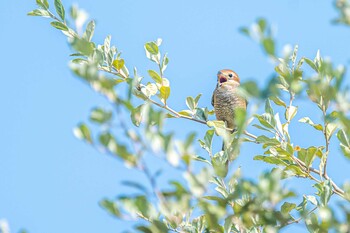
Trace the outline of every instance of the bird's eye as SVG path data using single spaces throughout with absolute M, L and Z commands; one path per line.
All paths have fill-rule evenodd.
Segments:
M 227 75 L 231 78 L 234 76 L 231 74 Z

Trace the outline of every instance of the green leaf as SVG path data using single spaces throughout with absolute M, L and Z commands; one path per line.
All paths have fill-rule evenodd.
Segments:
M 305 222 L 306 226 L 310 233 L 316 233 L 323 232 L 320 229 L 320 227 L 318 223 L 318 218 L 316 214 L 315 213 L 311 213 L 306 219 Z
M 215 131 L 216 134 L 220 136 L 223 136 L 225 141 L 225 137 L 227 137 L 228 133 L 227 129 L 224 122 L 222 121 L 214 120 L 216 121 L 207 121 L 207 125 L 210 127 L 214 127 Z
M 125 63 L 124 59 L 115 59 L 112 64 L 115 69 L 119 71 L 123 68 Z
M 224 179 L 227 175 L 228 171 L 228 157 L 226 153 L 223 152 L 225 151 L 221 151 L 212 156 L 211 158 L 211 162 L 214 169 L 215 174 L 220 177 Z
M 326 127 L 326 136 L 329 141 L 333 135 L 338 127 L 337 128 L 337 124 L 333 123 L 328 123 Z
M 322 125 L 318 124 L 316 124 L 308 117 L 304 117 L 300 119 L 299 122 L 308 124 L 314 127 L 316 130 L 323 131 L 323 129 Z
M 148 70 L 148 73 L 151 78 L 158 84 L 162 85 L 162 78 L 160 76 L 156 71 L 152 70 Z
M 161 69 L 163 73 L 164 73 L 164 72 L 166 69 L 169 62 L 169 57 L 168 59 L 167 54 L 165 54 L 163 58 L 162 65 L 162 69 Z
M 327 206 L 331 196 L 333 194 L 332 185 L 330 181 L 331 180 L 325 180 L 324 182 L 320 183 L 316 183 L 314 186 L 318 191 L 317 195 L 320 196 L 320 204 L 323 206 Z
M 221 202 L 222 203 L 226 202 L 224 201 L 226 200 L 222 198 L 217 196 L 203 196 L 202 198 L 207 200 L 216 201 L 219 203 Z
M 43 0 L 43 2 L 44 6 L 48 9 L 49 8 L 49 4 L 47 0 Z
M 87 41 L 87 40 L 74 37 L 73 41 L 71 43 L 72 47 L 77 51 L 82 54 L 86 56 L 90 56 L 93 53 L 94 49 L 94 43 Z
M 141 232 L 146 233 L 153 233 L 151 229 L 149 228 L 151 227 L 141 226 L 137 226 L 136 229 Z
M 272 133 L 274 132 L 262 126 L 255 124 L 251 125 L 257 128 L 265 131 L 272 132 Z
M 186 98 L 186 104 L 191 111 L 192 111 L 196 108 L 196 104 L 194 99 L 192 99 L 194 98 L 190 96 Z
M 273 96 L 268 98 L 271 99 L 276 105 L 286 107 L 286 103 L 277 96 Z
M 198 104 L 199 100 L 202 95 L 201 93 L 197 95 L 194 100 L 196 107 Z
M 246 27 L 241 27 L 240 29 L 239 27 L 239 32 L 242 33 L 242 34 L 247 36 L 250 37 L 250 32 L 248 28 Z
M 345 146 L 341 144 L 340 147 L 341 145 L 341 149 L 343 153 L 346 158 L 350 159 L 350 148 L 349 147 L 345 147 Z
M 205 121 L 209 120 L 208 119 L 208 112 L 207 108 L 196 108 L 195 112 L 195 116 L 199 119 Z
M 209 161 L 204 158 L 200 156 L 196 156 L 192 157 L 192 159 L 198 161 L 206 163 L 210 165 L 213 165 L 209 162 L 211 161 Z
M 151 225 L 150 229 L 152 233 L 162 233 L 167 232 L 169 231 L 167 225 L 164 223 L 158 220 L 153 220 L 151 224 Z
M 120 73 L 125 77 L 129 77 L 129 71 L 125 65 L 121 68 Z
M 284 214 L 289 214 L 292 210 L 296 208 L 296 204 L 294 203 L 285 202 L 281 207 L 281 212 Z
M 316 157 L 319 150 L 318 148 L 314 147 L 310 147 L 306 149 L 302 148 L 298 151 L 298 158 L 302 161 L 304 162 L 307 167 L 311 167 L 313 162 Z
M 83 38 L 87 40 L 87 41 L 91 41 L 92 38 L 94 33 L 95 27 L 95 23 L 92 19 L 92 21 L 90 21 L 86 28 L 86 30 L 83 35 Z
M 255 116 L 262 125 L 270 129 L 274 129 L 275 123 L 274 119 L 272 115 L 267 113 L 265 113 L 261 115 L 255 115 Z
M 303 58 L 303 59 L 314 71 L 318 72 L 318 70 L 316 66 L 313 61 L 307 58 Z
M 340 142 L 340 146 L 342 151 L 346 158 L 350 159 L 350 143 L 348 138 L 344 130 L 342 130 L 342 129 L 338 131 L 337 136 L 337 137 Z
M 323 61 L 320 54 L 320 50 L 318 50 L 316 56 L 314 60 L 314 64 L 316 65 L 318 71 L 319 69 L 320 71 L 321 66 L 322 68 Z
M 263 18 L 259 18 L 257 21 L 257 23 L 261 32 L 263 33 L 265 31 L 266 27 L 267 24 L 265 19 Z
M 294 67 L 296 62 L 298 50 L 298 45 L 295 45 L 293 52 L 293 53 L 290 59 L 291 59 L 293 66 Z
M 47 10 L 49 8 L 49 4 L 47 0 L 42 0 L 44 1 L 40 0 L 36 0 L 36 4 L 40 7 Z
M 148 193 L 148 192 L 147 188 L 138 182 L 132 181 L 122 181 L 121 184 L 126 186 L 134 188 L 146 194 Z
M 266 156 L 258 155 L 254 157 L 254 160 L 257 160 L 262 161 L 267 163 L 276 165 L 281 166 L 288 166 L 288 164 L 281 159 L 277 157 L 273 156 Z
M 231 230 L 233 226 L 233 221 L 234 217 L 233 216 L 229 216 L 225 219 L 224 228 L 224 233 L 231 233 Z
M 132 122 L 135 126 L 139 127 L 141 120 L 142 122 L 143 116 L 143 110 L 145 105 L 143 104 L 140 105 L 132 110 L 131 113 L 131 118 Z
M 60 22 L 56 21 L 52 22 L 50 24 L 57 29 L 64 31 L 68 31 L 69 30 L 67 26 L 64 24 Z
M 110 121 L 112 117 L 112 111 L 108 111 L 98 107 L 99 108 L 94 108 L 91 112 L 90 116 L 90 120 L 96 123 L 102 124 L 106 123 Z
M 276 113 L 274 117 L 275 122 L 276 126 L 276 131 L 280 133 L 280 134 L 284 139 L 284 134 L 285 130 L 284 132 L 283 127 L 280 120 L 279 113 Z
M 307 177 L 307 174 L 298 166 L 293 164 L 288 166 L 283 170 L 286 171 L 291 172 L 293 175 L 303 177 Z
M 342 129 L 338 131 L 337 136 L 337 137 L 342 144 L 347 147 L 350 147 L 350 143 L 348 138 L 344 130 Z
M 160 95 L 163 102 L 166 103 L 166 100 L 169 98 L 170 94 L 170 87 L 168 86 L 161 86 L 160 91 Z
M 57 13 L 64 22 L 65 20 L 65 11 L 63 6 L 61 2 L 61 0 L 55 0 L 54 2 L 55 8 Z
M 79 139 L 83 140 L 91 144 L 93 143 L 91 135 L 90 130 L 86 124 L 82 123 L 81 123 L 76 127 L 74 128 L 73 132 L 75 136 Z
M 345 197 L 349 202 L 350 200 L 350 182 L 348 181 L 346 181 L 343 186 L 343 189 L 345 193 Z
M 272 38 L 265 38 L 262 40 L 262 44 L 267 54 L 272 55 L 270 56 L 275 56 L 275 44 Z
M 292 106 L 288 106 L 285 112 L 285 119 L 289 122 L 294 118 L 297 113 L 298 107 Z
M 149 53 L 153 55 L 157 55 L 159 53 L 159 49 L 156 43 L 154 42 L 149 42 L 145 44 L 145 48 Z
M 87 60 L 82 58 L 77 58 L 70 61 L 73 63 L 78 64 L 87 63 Z
M 110 50 L 111 36 L 109 35 L 105 38 L 104 43 L 104 49 L 105 53 L 108 53 Z
M 208 130 L 207 131 L 205 135 L 204 140 L 205 141 L 199 140 L 199 141 L 202 148 L 206 150 L 209 154 L 211 154 L 212 146 L 212 142 L 214 133 L 214 129 L 210 129 Z
M 274 115 L 274 112 L 271 106 L 270 100 L 268 98 L 265 103 L 265 112 L 270 114 L 273 115 Z
M 260 144 L 263 143 L 261 144 L 267 145 L 264 147 L 270 146 L 274 146 L 282 144 L 275 138 L 268 138 L 267 136 L 263 135 L 256 137 L 256 142 Z
M 119 144 L 118 143 L 114 137 L 110 132 L 102 132 L 99 136 L 99 142 L 112 154 L 123 160 L 126 164 L 128 166 L 134 167 L 137 163 L 137 159 L 134 155 L 130 153 L 125 145 Z
M 27 14 L 29 16 L 41 16 L 46 18 L 50 18 L 50 15 L 48 11 L 43 9 L 36 9 L 32 11 Z
M 99 203 L 102 208 L 103 208 L 112 215 L 116 216 L 117 217 L 121 217 L 121 212 L 118 207 L 115 203 L 116 202 L 111 201 L 107 199 L 104 199 Z
M 203 194 L 206 190 L 206 186 L 211 176 L 206 168 L 204 168 L 197 174 L 195 174 L 191 172 L 186 172 L 184 175 L 184 176 L 188 183 L 191 191 L 192 193 L 195 197 L 199 197 L 203 195 Z
M 119 202 L 122 203 L 123 206 L 126 211 L 133 215 L 140 215 L 140 214 L 145 217 L 151 219 L 156 218 L 156 212 L 155 208 L 151 205 L 149 201 L 145 196 L 141 195 L 135 197 L 129 196 L 124 196 L 119 198 Z
M 192 117 L 193 113 L 189 110 L 184 110 L 177 112 L 181 115 Z
M 307 194 L 306 199 L 315 206 L 316 206 L 320 205 L 318 203 L 318 201 L 315 196 L 309 195 L 308 196 Z

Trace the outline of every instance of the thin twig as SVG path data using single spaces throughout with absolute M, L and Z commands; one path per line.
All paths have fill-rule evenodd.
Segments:
M 325 140 L 326 146 L 324 156 L 326 156 L 324 163 L 323 174 L 323 176 L 326 176 L 327 174 L 327 163 L 329 152 L 329 138 L 327 136 L 327 132 L 328 122 L 326 120 L 326 111 L 323 106 L 323 111 L 324 127 L 323 132 Z
M 292 225 L 290 224 L 298 223 L 303 220 L 306 218 L 304 217 L 306 217 L 315 211 L 318 207 L 317 206 L 315 207 L 306 214 L 306 216 L 301 217 L 297 219 L 291 220 L 293 221 L 288 222 L 282 226 Z

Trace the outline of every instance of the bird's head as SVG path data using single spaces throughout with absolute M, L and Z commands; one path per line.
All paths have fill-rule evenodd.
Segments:
M 224 85 L 230 85 L 239 86 L 240 82 L 240 78 L 238 76 L 234 71 L 227 69 L 223 69 L 218 72 L 217 77 L 218 84 L 219 86 Z

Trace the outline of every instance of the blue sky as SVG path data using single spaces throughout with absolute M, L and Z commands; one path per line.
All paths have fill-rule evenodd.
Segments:
M 120 181 L 129 177 L 142 177 L 137 173 L 126 169 L 119 161 L 99 153 L 92 148 L 74 138 L 72 128 L 79 122 L 86 119 L 91 108 L 95 106 L 108 107 L 108 103 L 71 74 L 68 67 L 70 50 L 63 35 L 49 25 L 49 19 L 27 17 L 26 13 L 35 8 L 35 0 L 21 2 L 0 0 L 0 43 L 3 47 L 0 62 L 2 68 L 0 91 L 1 106 L 0 123 L 0 217 L 9 220 L 12 231 L 16 232 L 23 227 L 33 233 L 118 232 L 130 225 L 112 218 L 96 204 L 104 197 L 112 197 L 125 190 Z M 350 50 L 348 40 L 350 33 L 349 28 L 331 25 L 330 21 L 337 16 L 331 2 L 313 0 L 255 1 L 170 1 L 152 0 L 148 1 L 134 0 L 101 1 L 85 0 L 76 1 L 63 0 L 63 4 L 67 7 L 74 3 L 85 9 L 96 22 L 95 41 L 101 43 L 106 35 L 112 35 L 112 41 L 122 52 L 130 70 L 135 65 L 141 74 L 146 75 L 147 69 L 154 68 L 144 55 L 143 43 L 159 37 L 163 39 L 162 51 L 169 53 L 170 61 L 166 75 L 171 82 L 172 94 L 168 103 L 176 110 L 186 109 L 185 97 L 203 93 L 200 105 L 210 106 L 211 95 L 215 85 L 217 71 L 223 68 L 233 68 L 243 80 L 254 79 L 262 86 L 273 71 L 273 66 L 262 53 L 258 45 L 238 32 L 238 27 L 250 25 L 258 17 L 265 17 L 276 29 L 279 51 L 284 44 L 299 44 L 300 54 L 313 58 L 318 49 L 336 63 L 349 64 Z M 251 160 L 260 151 L 258 146 L 244 146 L 242 150 L 242 155 L 233 166 L 241 166 L 245 176 L 255 178 L 261 171 L 269 169 L 268 165 Z M 333 147 L 334 157 L 330 158 L 329 173 L 339 183 L 345 179 L 343 171 L 349 168 L 350 162 L 342 158 L 337 147 Z M 322 143 L 322 136 L 312 135 L 313 131 L 305 126 L 291 132 L 297 142 L 303 146 Z M 202 136 L 207 128 L 182 120 L 169 120 L 167 126 L 169 130 L 175 130 L 180 137 L 188 133 L 182 129 L 195 130 Z M 310 195 L 314 192 L 307 180 L 295 180 L 287 185 L 294 190 L 305 189 Z M 297 118 L 301 118 L 317 108 L 307 106 L 298 113 Z M 289 233 L 294 229 L 302 230 L 298 226 L 284 231 Z M 320 119 L 319 115 L 313 113 L 315 121 Z

